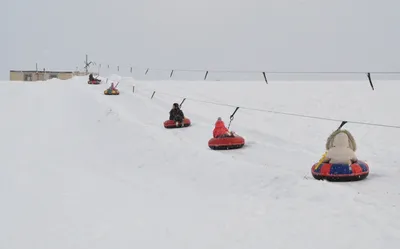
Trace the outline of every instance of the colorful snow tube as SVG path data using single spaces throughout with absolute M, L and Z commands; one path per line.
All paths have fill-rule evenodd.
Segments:
M 105 91 L 104 89 L 104 94 L 107 95 L 119 95 L 119 90 L 117 89 L 111 91 L 111 93 L 107 88 Z
M 216 150 L 225 150 L 242 148 L 243 147 L 245 143 L 245 139 L 243 137 L 236 135 L 233 137 L 213 138 L 209 140 L 208 145 L 211 149 Z
M 318 180 L 338 181 L 356 181 L 365 179 L 369 173 L 369 166 L 364 162 L 360 160 L 350 165 L 346 164 L 338 164 L 324 163 L 320 164 L 318 168 L 316 169 L 317 164 L 314 164 L 311 169 L 311 172 L 314 178 Z
M 88 84 L 101 84 L 99 83 L 102 81 L 98 80 L 91 81 L 89 79 Z
M 184 118 L 183 122 L 183 126 L 180 124 L 176 125 L 176 121 L 170 120 L 165 121 L 164 123 L 164 127 L 167 128 L 178 128 L 187 127 L 191 125 L 191 123 L 190 119 L 186 118 Z

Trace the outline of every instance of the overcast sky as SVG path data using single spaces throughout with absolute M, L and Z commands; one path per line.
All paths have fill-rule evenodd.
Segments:
M 8 79 L 10 69 L 35 69 L 35 62 L 49 70 L 64 69 L 69 71 L 82 66 L 86 52 L 97 63 L 116 65 L 123 67 L 135 66 L 150 67 L 227 69 L 284 71 L 400 71 L 400 0 L 111 0 L 1 0 L 0 25 L 2 35 L 0 39 L 0 79 Z

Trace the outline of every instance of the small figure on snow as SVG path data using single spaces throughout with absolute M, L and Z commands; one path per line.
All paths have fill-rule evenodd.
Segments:
M 93 76 L 92 72 L 90 75 L 89 73 L 89 81 L 93 82 L 94 81 L 99 82 L 100 80 L 93 77 Z
M 174 103 L 172 108 L 169 113 L 170 115 L 169 120 L 172 120 L 176 122 L 176 126 L 178 126 L 180 123 L 182 127 L 183 126 L 184 114 L 180 108 L 178 103 Z
M 218 117 L 217 121 L 216 121 L 214 130 L 213 131 L 213 137 L 216 138 L 230 137 L 234 137 L 234 133 L 229 131 L 225 126 L 224 122 L 222 121 L 221 117 Z
M 110 95 L 112 92 L 112 91 L 116 91 L 117 90 L 115 86 L 114 87 L 114 82 L 112 82 L 111 85 L 107 90 Z
M 351 164 L 357 162 L 357 158 L 355 154 L 356 148 L 357 150 L 355 139 L 349 131 L 345 130 L 337 130 L 330 135 L 327 140 L 326 145 L 327 153 L 324 163 L 339 164 Z

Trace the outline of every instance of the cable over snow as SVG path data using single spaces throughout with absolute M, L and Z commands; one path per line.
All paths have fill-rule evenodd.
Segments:
M 243 109 L 238 109 L 230 128 L 247 139 L 245 147 L 234 151 L 212 151 L 207 146 L 216 118 L 221 116 L 227 124 L 234 107 L 210 104 L 214 102 L 338 119 L 395 125 L 400 124 L 398 112 L 400 87 L 397 82 L 377 81 L 373 92 L 367 82 L 332 82 L 328 83 L 286 82 L 216 82 L 140 81 L 119 77 L 120 96 L 106 96 L 102 94 L 108 84 L 88 85 L 86 76 L 65 81 L 53 80 L 45 82 L 17 83 L 5 82 L 1 84 L 0 110 L 2 114 L 0 129 L 2 160 L 0 167 L 0 248 L 9 249 L 106 249 L 159 248 L 184 249 L 263 249 L 267 248 L 308 249 L 320 248 L 329 249 L 398 249 L 400 242 L 400 188 L 399 181 L 400 129 L 395 129 L 356 124 L 346 124 L 345 128 L 352 132 L 358 144 L 357 157 L 369 163 L 371 172 L 367 179 L 359 182 L 335 183 L 314 180 L 309 169 L 323 155 L 326 138 L 340 123 L 323 120 L 315 120 Z M 163 126 L 173 102 L 179 102 L 188 97 L 181 108 L 193 124 L 190 128 L 167 130 Z M 154 99 L 149 99 L 155 90 Z

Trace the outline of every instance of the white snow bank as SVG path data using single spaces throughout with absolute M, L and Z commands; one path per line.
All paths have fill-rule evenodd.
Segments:
M 119 86 L 121 96 L 103 96 L 106 85 L 87 85 L 87 77 L 77 77 L 68 81 L 55 81 L 50 84 L 3 84 L 1 89 L 0 109 L 3 115 L 0 125 L 2 161 L 0 172 L 0 248 L 64 249 L 89 248 L 216 248 L 299 248 L 310 249 L 323 247 L 327 249 L 347 248 L 358 249 L 374 248 L 397 249 L 400 242 L 400 226 L 397 221 L 400 217 L 397 207 L 400 203 L 398 181 L 400 174 L 398 163 L 400 130 L 352 124 L 345 125 L 354 134 L 359 146 L 358 156 L 370 163 L 371 174 L 365 181 L 349 183 L 331 183 L 316 181 L 311 177 L 310 167 L 324 152 L 325 139 L 340 123 L 300 118 L 242 109 L 237 112 L 231 128 L 248 139 L 246 147 L 240 150 L 219 152 L 210 150 L 207 146 L 216 117 L 222 116 L 227 123 L 234 107 L 216 105 L 192 100 L 203 100 L 262 109 L 269 109 L 335 118 L 395 124 L 400 124 L 400 118 L 396 115 L 398 86 L 390 82 L 376 82 L 376 91 L 371 91 L 367 83 L 346 83 L 328 84 L 306 83 L 286 83 L 274 84 L 239 82 L 135 82 L 135 93 L 131 93 L 133 81 L 126 79 Z M 183 97 L 187 97 L 182 109 L 193 122 L 193 127 L 166 131 L 162 125 L 173 102 L 180 102 Z M 154 89 L 157 93 L 150 99 Z

